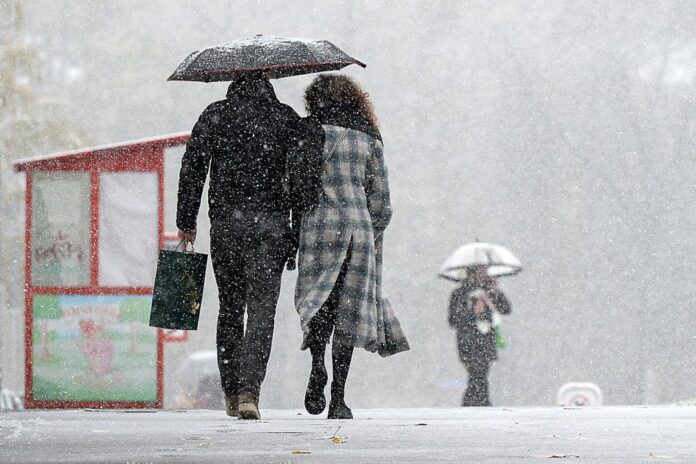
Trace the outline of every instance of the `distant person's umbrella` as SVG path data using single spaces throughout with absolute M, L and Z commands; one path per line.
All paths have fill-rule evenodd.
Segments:
M 486 267 L 490 276 L 495 277 L 514 275 L 521 271 L 521 264 L 518 258 L 508 249 L 502 246 L 483 242 L 477 242 L 464 245 L 460 247 L 451 254 L 443 264 L 438 275 L 446 279 L 454 281 L 462 281 L 467 277 L 469 269 L 473 267 L 482 266 Z
M 331 43 L 325 40 L 317 40 L 257 35 L 206 48 L 192 53 L 181 63 L 168 80 L 200 81 L 204 82 L 229 81 L 244 73 L 263 73 L 272 78 L 279 78 L 312 73 L 338 70 L 353 63 L 366 68 L 363 63 L 353 58 Z

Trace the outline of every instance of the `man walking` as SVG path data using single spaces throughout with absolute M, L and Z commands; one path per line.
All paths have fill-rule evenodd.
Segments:
M 219 311 L 217 331 L 218 362 L 228 415 L 248 419 L 259 419 L 258 400 L 271 349 L 275 314 L 283 268 L 293 249 L 289 222 L 290 200 L 283 186 L 287 156 L 298 146 L 300 118 L 290 107 L 279 102 L 269 81 L 258 75 L 244 75 L 230 84 L 226 99 L 212 104 L 203 112 L 193 130 L 182 161 L 178 191 L 177 224 L 182 241 L 193 243 L 196 237 L 196 222 L 205 181 L 210 168 L 209 213 L 211 224 L 211 257 L 219 292 Z M 244 327 L 245 308 L 247 317 L 246 331 Z
M 449 325 L 457 331 L 457 341 L 460 359 L 467 369 L 468 375 L 468 385 L 462 401 L 462 406 L 491 406 L 488 378 L 492 362 L 497 360 L 496 331 L 500 323 L 500 314 L 506 315 L 511 312 L 511 303 L 498 287 L 497 281 L 488 275 L 488 269 L 484 266 L 473 266 L 468 269 L 468 276 L 451 295 L 449 309 Z

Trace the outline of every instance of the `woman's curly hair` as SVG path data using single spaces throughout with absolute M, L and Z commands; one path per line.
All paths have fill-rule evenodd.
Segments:
M 321 74 L 308 86 L 305 92 L 305 107 L 310 116 L 321 112 L 334 110 L 354 112 L 360 115 L 378 130 L 378 121 L 368 94 L 361 88 L 359 84 L 349 77 L 344 75 L 326 74 Z

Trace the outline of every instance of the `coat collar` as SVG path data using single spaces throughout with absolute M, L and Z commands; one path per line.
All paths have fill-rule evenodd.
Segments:
M 373 126 L 361 115 L 349 109 L 345 109 L 332 107 L 332 108 L 319 110 L 316 114 L 312 115 L 321 125 L 335 125 L 363 132 L 378 140 L 382 141 L 381 133 Z

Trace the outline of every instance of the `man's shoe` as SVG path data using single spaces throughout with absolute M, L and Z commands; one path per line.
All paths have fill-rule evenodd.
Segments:
M 333 397 L 329 405 L 328 415 L 327 419 L 353 419 L 352 411 L 345 403 L 343 399 L 333 401 Z
M 324 395 L 324 389 L 328 381 L 328 375 L 325 367 L 322 363 L 321 365 L 313 365 L 311 371 L 304 402 L 307 412 L 313 415 L 318 415 L 326 408 L 326 399 Z
M 239 414 L 239 407 L 237 394 L 232 396 L 225 396 L 226 411 L 227 415 L 231 417 L 237 417 Z
M 238 397 L 238 416 L 240 419 L 255 420 L 260 420 L 260 413 L 258 409 L 258 397 L 250 392 L 242 392 Z

